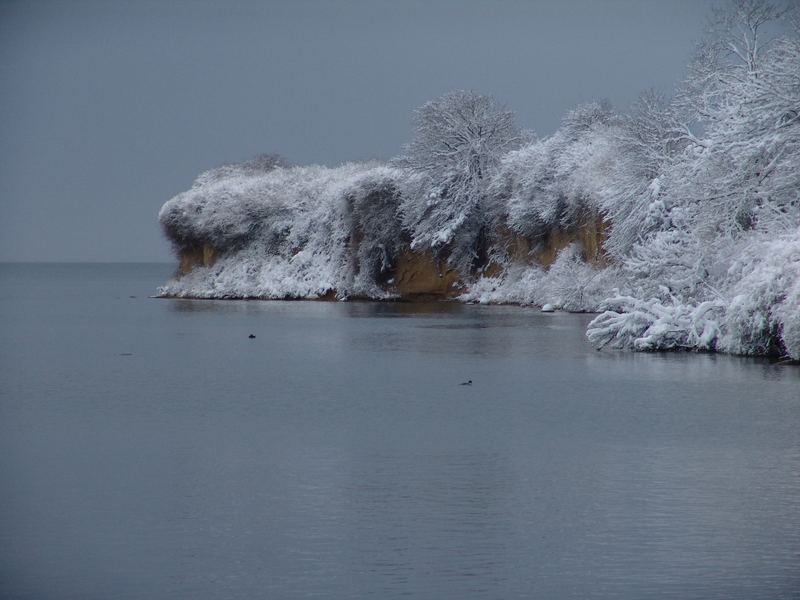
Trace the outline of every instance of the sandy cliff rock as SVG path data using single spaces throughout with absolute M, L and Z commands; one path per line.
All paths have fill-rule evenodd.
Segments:
M 194 268 L 198 266 L 212 266 L 216 260 L 218 252 L 208 244 L 202 244 L 202 246 L 183 249 L 179 252 L 179 271 L 181 275 L 186 275 Z
M 460 274 L 454 269 L 449 267 L 446 260 L 434 257 L 430 252 L 418 253 L 408 251 L 400 256 L 397 260 L 394 269 L 394 276 L 389 286 L 390 290 L 396 293 L 403 299 L 414 300 L 446 299 L 455 297 L 460 293 L 459 284 L 461 280 Z

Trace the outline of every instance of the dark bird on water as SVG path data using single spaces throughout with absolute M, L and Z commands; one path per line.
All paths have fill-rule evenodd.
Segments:
M 257 337 L 253 334 L 248 335 L 249 339 L 254 339 Z
M 460 383 L 460 385 L 465 386 L 472 385 L 472 381 L 471 379 L 465 382 Z

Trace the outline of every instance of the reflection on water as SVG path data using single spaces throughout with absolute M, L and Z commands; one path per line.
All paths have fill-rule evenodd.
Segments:
M 380 303 L 374 302 L 363 302 L 357 301 L 342 304 L 348 317 L 363 317 L 367 318 L 382 317 L 386 318 L 421 317 L 443 315 L 456 315 L 465 314 L 465 305 L 457 302 L 384 302 Z
M 155 300 L 146 297 L 170 274 L 171 266 L 83 265 L 5 266 L 0 272 L 0 597 L 25 598 L 398 598 L 792 598 L 800 587 L 800 369 L 727 356 L 596 351 L 584 339 L 587 315 L 545 314 L 530 308 L 441 304 Z

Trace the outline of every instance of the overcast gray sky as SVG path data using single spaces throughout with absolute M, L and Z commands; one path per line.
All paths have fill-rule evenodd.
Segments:
M 521 125 L 543 135 L 553 132 L 565 110 L 590 99 L 607 98 L 624 110 L 643 88 L 655 87 L 669 92 L 681 77 L 706 24 L 710 3 L 693 0 L 557 0 L 526 1 L 422 0 L 150 1 L 72 1 L 0 0 L 0 261 L 169 261 L 171 255 L 156 222 L 161 203 L 188 187 L 198 172 L 223 163 L 242 160 L 262 152 L 279 152 L 293 162 L 335 164 L 346 160 L 394 157 L 409 136 L 411 110 L 428 100 L 457 87 L 493 94 L 516 112 Z

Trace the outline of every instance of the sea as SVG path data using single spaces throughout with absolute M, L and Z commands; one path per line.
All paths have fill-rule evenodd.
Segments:
M 221 301 L 154 298 L 158 287 L 175 274 L 172 264 L 1 264 L 0 269 L 0 597 L 4 599 L 454 599 L 772 599 L 800 597 L 800 368 L 752 358 L 696 353 L 638 353 L 594 348 L 584 336 L 591 315 L 541 312 L 535 307 L 319 301 Z

